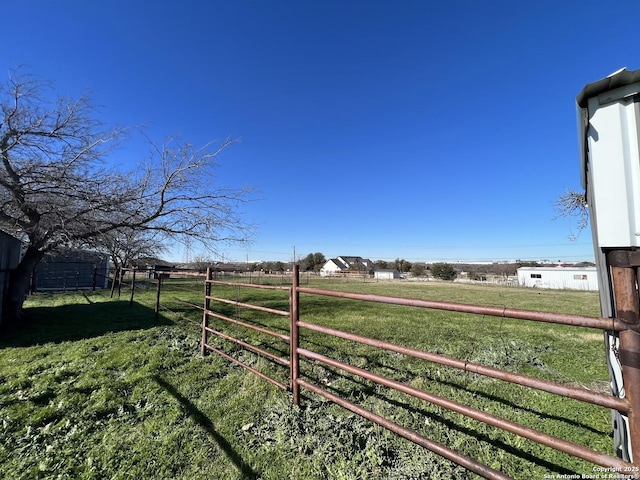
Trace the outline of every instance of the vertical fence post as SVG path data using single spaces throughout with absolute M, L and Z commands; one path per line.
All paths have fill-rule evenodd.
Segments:
M 619 358 L 622 368 L 622 373 L 625 395 L 631 407 L 628 416 L 631 460 L 634 465 L 640 467 L 640 332 L 640 302 L 638 289 L 636 269 L 631 265 L 627 251 L 613 251 L 607 256 L 611 267 L 611 276 L 615 306 L 615 316 L 628 325 L 630 329 L 619 332 Z
M 124 272 L 124 268 L 121 267 L 119 270 L 118 283 L 118 298 L 122 297 L 121 296 L 122 284 L 124 276 L 125 270 Z
M 94 291 L 96 290 L 97 280 L 97 267 L 94 266 L 93 270 L 92 285 L 92 291 Z
M 210 309 L 211 281 L 213 276 L 211 267 L 207 267 L 206 274 L 206 278 L 204 288 L 204 308 L 202 324 L 201 352 L 201 356 L 205 357 L 206 353 L 207 332 L 206 328 L 208 327 L 208 313 Z
M 160 305 L 160 301 L 162 282 L 162 273 L 156 270 L 154 274 L 157 278 L 158 281 L 157 286 L 156 296 L 155 309 L 155 320 L 157 321 L 159 318 Z
M 110 293 L 110 298 L 113 298 L 115 289 L 116 281 L 116 280 L 118 276 L 118 267 L 115 267 L 114 270 Z
M 293 264 L 292 285 L 290 292 L 290 386 L 293 393 L 293 405 L 299 405 L 300 399 L 300 387 L 298 383 L 299 373 L 299 357 L 298 353 L 299 341 L 299 328 L 298 324 L 299 318 L 299 265 Z
M 131 289 L 130 294 L 130 299 L 129 306 L 133 306 L 136 277 L 136 267 L 134 267 L 132 271 Z
M 31 274 L 29 291 L 30 295 L 32 295 L 36 293 L 36 281 L 37 269 L 34 269 Z

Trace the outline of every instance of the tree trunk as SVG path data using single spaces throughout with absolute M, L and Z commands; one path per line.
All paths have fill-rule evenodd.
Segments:
M 31 276 L 36 266 L 44 256 L 44 252 L 29 246 L 17 267 L 10 273 L 8 287 L 4 299 L 1 322 L 3 326 L 6 326 L 18 324 L 22 315 L 22 309 L 29 286 L 30 286 Z

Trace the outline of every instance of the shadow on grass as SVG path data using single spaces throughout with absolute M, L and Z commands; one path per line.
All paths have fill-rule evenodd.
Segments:
M 176 388 L 158 375 L 151 377 L 165 390 L 177 400 L 184 408 L 189 416 L 208 433 L 228 457 L 241 472 L 244 478 L 249 479 L 257 479 L 260 475 L 252 469 L 250 465 L 245 462 L 232 446 L 216 429 L 212 421 L 188 399 L 178 392 Z
M 520 448 L 508 444 L 497 439 L 492 438 L 486 434 L 465 426 L 460 425 L 456 422 L 447 419 L 439 415 L 420 408 L 413 407 L 408 404 L 390 398 L 377 392 L 372 395 L 384 402 L 386 402 L 399 408 L 403 408 L 410 412 L 418 414 L 432 419 L 447 427 L 448 430 L 456 430 L 463 434 L 476 439 L 481 442 L 489 444 L 510 454 L 532 463 L 543 467 L 557 474 L 572 475 L 577 475 L 577 473 L 567 468 L 547 460 L 541 458 L 534 453 L 530 453 Z
M 576 472 L 552 462 L 541 458 L 534 453 L 527 452 L 523 449 L 508 444 L 498 439 L 493 438 L 486 434 L 467 426 L 462 425 L 439 414 L 391 398 L 386 395 L 376 392 L 374 387 L 369 385 L 358 392 L 361 401 L 366 396 L 377 398 L 380 401 L 393 406 L 399 410 L 404 410 L 413 414 L 416 414 L 423 418 L 427 418 L 436 423 L 443 426 L 447 431 L 456 431 L 473 439 L 479 442 L 487 444 L 514 456 L 552 471 L 557 474 L 575 475 Z M 354 391 L 348 391 L 331 386 L 326 389 L 336 395 L 353 401 Z
M 414 378 L 421 378 L 465 392 L 477 397 L 481 397 L 493 402 L 499 403 L 516 411 L 521 411 L 533 414 L 542 418 L 562 422 L 570 426 L 586 430 L 599 435 L 608 433 L 578 420 L 573 419 L 547 411 L 545 411 L 522 404 L 513 402 L 496 394 L 485 392 L 479 389 L 470 388 L 462 383 L 455 381 L 456 375 L 451 375 L 452 380 L 448 380 L 431 376 L 427 371 L 414 372 L 408 369 L 399 369 L 392 366 L 375 361 L 370 361 L 370 365 L 377 368 L 368 367 L 365 369 L 376 372 L 379 368 L 390 369 L 398 374 L 391 379 L 407 384 Z M 361 386 L 363 391 L 368 392 L 371 387 L 365 380 L 357 380 L 347 374 L 343 374 L 338 370 L 326 368 L 333 376 L 343 378 Z M 443 395 L 426 389 L 427 393 L 431 393 L 445 398 Z M 354 389 L 348 394 L 353 395 L 357 394 L 358 390 Z M 475 375 L 469 373 L 465 375 Z M 551 396 L 554 394 L 547 394 Z
M 101 336 L 107 333 L 151 328 L 162 325 L 170 325 L 174 323 L 161 316 L 156 321 L 153 309 L 137 303 L 129 305 L 129 301 L 116 300 L 104 302 L 94 302 L 89 297 L 85 297 L 87 303 L 79 303 L 54 306 L 29 307 L 24 309 L 24 317 L 18 325 L 5 326 L 0 332 L 0 348 L 11 347 L 25 347 L 52 342 L 56 343 L 79 340 Z

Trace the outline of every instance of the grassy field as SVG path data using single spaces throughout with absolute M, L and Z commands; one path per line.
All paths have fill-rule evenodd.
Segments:
M 158 321 L 153 320 L 154 288 L 138 288 L 134 304 L 108 297 L 106 292 L 38 294 L 27 301 L 28 328 L 0 339 L 0 477 L 15 479 L 50 478 L 267 479 L 353 479 L 476 478 L 471 473 L 303 390 L 302 408 L 292 407 L 289 394 L 214 355 L 199 357 L 201 311 L 189 304 L 202 304 L 201 282 L 170 280 L 163 292 L 163 314 Z M 601 333 L 592 330 L 367 303 L 302 294 L 301 320 L 315 323 L 599 391 L 606 391 L 607 377 Z M 612 453 L 610 415 L 607 410 L 392 354 L 302 330 L 300 346 L 393 378 L 606 453 Z M 306 379 L 519 479 L 541 478 L 548 473 L 592 473 L 594 466 L 461 416 L 323 366 L 303 360 L 300 370 Z M 366 282 L 311 279 L 303 279 L 303 286 L 490 305 L 598 315 L 598 296 L 591 292 L 548 291 L 441 283 Z M 287 293 L 216 286 L 214 295 L 287 309 Z M 212 343 L 254 367 L 286 382 L 287 369 L 220 340 L 210 339 Z M 231 316 L 286 332 L 288 320 L 226 305 L 216 308 Z M 244 332 L 232 326 L 223 328 L 284 357 L 288 347 L 266 336 Z

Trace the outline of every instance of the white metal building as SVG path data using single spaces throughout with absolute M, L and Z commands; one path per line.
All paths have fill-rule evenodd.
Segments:
M 517 270 L 518 280 L 519 285 L 526 287 L 531 287 L 551 289 L 587 290 L 598 291 L 598 273 L 596 267 L 559 267 L 522 267 Z
M 385 280 L 400 279 L 400 272 L 396 269 L 378 269 L 374 271 L 374 279 Z

